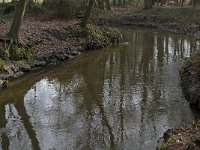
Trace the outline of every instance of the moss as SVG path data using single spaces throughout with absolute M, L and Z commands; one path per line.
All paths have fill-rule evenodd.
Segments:
M 33 58 L 33 51 L 30 49 L 29 48 L 26 52 L 26 57 L 25 55 L 26 59 L 28 59 L 28 60 Z
M 170 129 L 166 131 L 163 135 L 162 140 L 159 141 L 159 144 L 157 148 L 159 150 L 167 150 L 172 146 L 175 144 L 177 144 L 176 137 L 176 131 Z
M 167 141 L 163 142 L 160 148 L 158 149 L 161 150 L 168 150 L 170 146 L 174 145 L 175 143 L 176 145 L 176 140 L 175 140 L 171 137 L 172 138 L 168 138 Z
M 160 150 L 168 150 L 169 149 L 167 145 L 166 147 L 166 144 L 162 144 L 162 147 L 161 145 Z
M 6 61 L 10 60 L 9 59 L 17 61 L 19 60 L 28 59 L 32 59 L 33 57 L 33 53 L 31 49 L 19 48 L 15 48 L 17 49 L 10 49 L 12 50 L 6 49 L 0 49 L 0 58 Z
M 9 50 L 7 49 L 0 49 L 0 57 L 4 60 L 9 60 L 10 56 Z
M 12 60 L 16 60 L 17 62 L 17 60 L 21 60 L 25 58 L 26 50 L 23 48 L 18 48 L 14 49 L 10 51 L 11 57 Z
M 2 59 L 0 57 L 0 71 L 4 70 L 3 69 L 4 64 Z
M 23 48 L 18 48 L 16 49 L 10 50 L 10 57 L 12 60 L 16 60 L 17 62 L 17 60 L 30 59 L 33 57 L 32 50 Z

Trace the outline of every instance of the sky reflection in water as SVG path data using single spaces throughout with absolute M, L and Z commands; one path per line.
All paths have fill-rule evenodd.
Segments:
M 50 68 L 50 71 L 43 70 L 38 73 L 34 73 L 27 76 L 14 83 L 11 88 L 0 93 L 1 107 L 1 111 L 3 112 L 5 104 L 14 102 L 25 127 L 23 130 L 27 131 L 29 136 L 24 136 L 30 140 L 35 149 L 56 149 L 60 150 L 65 149 L 104 149 L 145 150 L 147 149 L 152 150 L 156 147 L 158 138 L 169 128 L 179 127 L 188 123 L 199 117 L 192 112 L 183 97 L 180 86 L 179 71 L 184 59 L 199 50 L 200 44 L 198 40 L 193 37 L 176 35 L 164 32 L 156 32 L 152 30 L 144 29 L 131 29 L 129 30 L 123 30 L 124 34 L 124 41 L 130 42 L 116 47 L 106 49 L 85 54 L 75 60 L 61 64 L 57 67 Z M 2 128 L 5 124 L 4 114 L 0 115 L 1 123 Z M 6 141 L 2 145 L 9 145 Z

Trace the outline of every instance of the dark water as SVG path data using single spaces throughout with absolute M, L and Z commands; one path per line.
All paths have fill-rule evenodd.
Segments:
M 146 29 L 124 29 L 124 41 L 128 42 L 116 47 L 88 53 L 74 60 L 62 64 L 58 66 L 45 69 L 31 74 L 11 83 L 11 87 L 8 90 L 0 91 L 0 126 L 3 131 L 5 129 L 14 134 L 7 136 L 0 130 L 1 139 L 0 144 L 1 148 L 14 150 L 19 149 L 30 149 L 30 148 L 46 150 L 52 149 L 61 150 L 105 150 L 109 149 L 130 150 L 152 150 L 156 148 L 159 137 L 169 128 L 176 128 L 187 124 L 200 117 L 191 111 L 181 92 L 179 75 L 179 71 L 184 59 L 199 49 L 200 45 L 199 41 L 193 37 L 179 35 Z M 21 119 L 10 123 L 6 123 L 5 114 L 5 105 L 11 103 L 15 106 Z

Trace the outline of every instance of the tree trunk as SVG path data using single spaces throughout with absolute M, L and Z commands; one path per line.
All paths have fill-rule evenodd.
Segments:
M 106 5 L 106 9 L 109 10 L 111 10 L 110 4 L 109 0 L 105 0 Z
M 126 4 L 126 0 L 123 0 L 123 5 L 125 5 Z
M 198 0 L 192 0 L 192 4 L 195 8 L 196 4 L 197 6 Z
M 18 4 L 14 17 L 10 30 L 7 35 L 7 37 L 12 41 L 10 42 L 15 42 L 17 44 L 21 42 L 20 36 L 19 32 L 21 24 L 22 23 L 25 12 L 26 7 L 27 3 L 28 0 L 19 0 Z
M 118 5 L 122 5 L 122 0 L 118 0 Z
M 183 7 L 184 1 L 185 0 L 180 0 L 180 4 L 182 8 Z
M 151 9 L 152 7 L 152 0 L 144 0 L 144 9 Z
M 83 19 L 81 23 L 81 27 L 84 28 L 87 26 L 88 20 L 91 13 L 94 2 L 94 0 L 89 0 L 89 3 L 86 11 L 84 15 Z
M 104 8 L 104 0 L 97 0 L 98 6 L 98 8 L 103 10 Z
M 113 4 L 115 7 L 116 4 L 116 0 L 113 0 Z
M 178 6 L 178 0 L 175 0 L 175 5 Z

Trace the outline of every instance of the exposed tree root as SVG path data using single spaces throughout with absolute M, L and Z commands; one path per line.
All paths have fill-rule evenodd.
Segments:
M 6 49 L 19 48 L 20 47 L 29 48 L 27 44 L 25 43 L 20 39 L 6 38 L 1 38 L 0 41 L 4 42 L 5 47 Z

